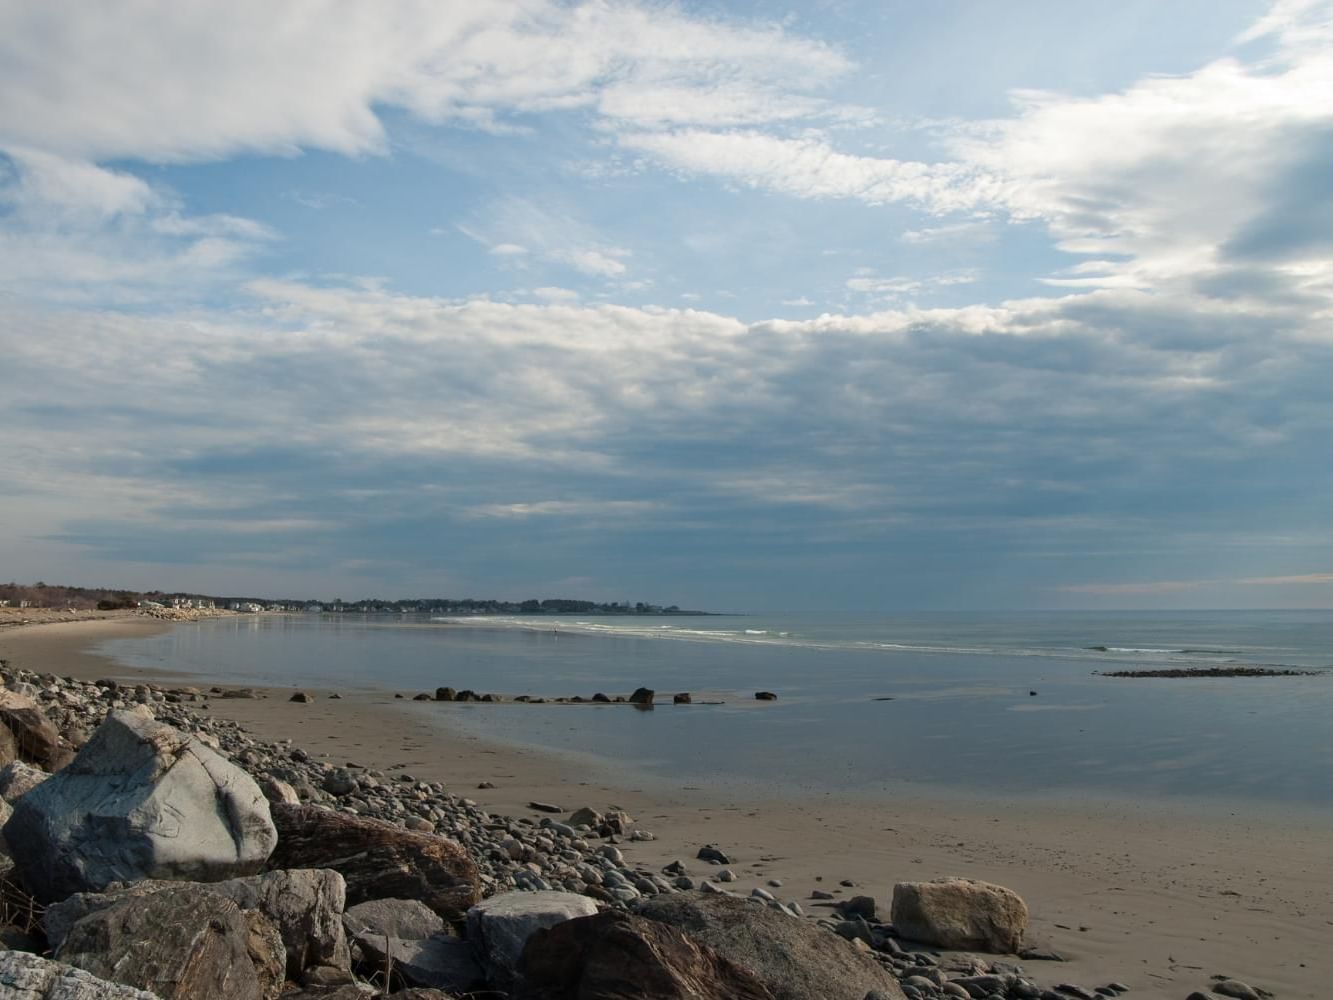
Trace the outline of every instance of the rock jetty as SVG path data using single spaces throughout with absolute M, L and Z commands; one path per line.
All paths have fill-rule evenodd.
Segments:
M 1059 959 L 1025 947 L 1026 906 L 1005 888 L 960 880 L 903 884 L 895 891 L 890 921 L 866 895 L 835 904 L 826 892 L 809 903 L 828 912 L 808 915 L 796 899 L 781 899 L 778 879 L 744 897 L 724 887 L 735 881 L 731 848 L 704 844 L 689 864 L 675 860 L 659 871 L 629 865 L 617 843 L 654 838 L 623 811 L 582 808 L 517 818 L 487 812 L 443 784 L 322 762 L 289 742 L 267 743 L 196 709 L 225 691 L 102 681 L 89 683 L 10 669 L 0 663 L 0 704 L 18 707 L 0 718 L 0 815 L 6 847 L 0 863 L 0 997 L 315 1000 L 399 995 L 404 1000 L 440 1000 L 465 995 L 534 1000 L 641 997 L 650 1000 L 923 1000 L 956 996 L 1002 1000 L 1062 1000 L 1124 992 L 1121 984 L 1041 986 L 1022 962 Z M 1216 993 L 1240 998 L 1243 983 L 1213 983 Z

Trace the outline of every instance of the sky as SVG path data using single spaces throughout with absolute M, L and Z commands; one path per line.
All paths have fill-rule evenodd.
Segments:
M 733 2 L 331 0 L 95 3 L 0 1 L 0 578 L 278 597 L 571 597 L 752 610 L 1333 607 L 1333 4 L 1324 0 L 1024 0 Z

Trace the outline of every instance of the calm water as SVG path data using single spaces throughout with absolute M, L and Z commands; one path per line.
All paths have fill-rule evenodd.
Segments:
M 157 637 L 107 642 L 102 651 L 124 662 L 227 683 L 394 690 L 409 694 L 443 685 L 509 694 L 623 694 L 642 684 L 663 692 L 706 692 L 726 703 L 637 711 L 621 706 L 403 705 L 453 726 L 500 741 L 592 755 L 677 784 L 737 781 L 780 789 L 885 795 L 913 788 L 972 793 L 1265 802 L 1333 809 L 1333 613 L 1323 612 L 947 614 L 858 619 L 803 615 L 757 617 L 458 619 L 295 616 L 227 619 L 180 626 Z M 1096 671 L 1139 666 L 1184 666 L 1234 663 L 1324 669 L 1323 676 L 1202 680 L 1133 680 L 1102 677 Z M 777 692 L 777 702 L 755 703 L 754 690 Z

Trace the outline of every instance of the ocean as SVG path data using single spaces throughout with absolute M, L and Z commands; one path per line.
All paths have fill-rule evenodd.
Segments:
M 445 726 L 489 739 L 602 762 L 675 787 L 744 785 L 751 793 L 891 797 L 914 794 L 1181 802 L 1239 808 L 1280 805 L 1333 809 L 1333 611 L 1228 611 L 1224 612 L 920 614 L 907 616 L 783 615 L 684 617 L 597 617 L 255 616 L 183 624 L 149 638 L 108 640 L 98 651 L 126 663 L 219 683 L 414 693 L 445 685 L 513 696 L 615 695 L 650 686 L 669 702 L 643 712 L 625 706 L 398 703 Z M 1243 665 L 1329 671 L 1313 676 L 1200 679 L 1127 679 L 1104 676 L 1109 669 Z M 696 704 L 673 707 L 670 694 L 690 691 Z M 759 689 L 776 693 L 777 701 L 756 702 Z

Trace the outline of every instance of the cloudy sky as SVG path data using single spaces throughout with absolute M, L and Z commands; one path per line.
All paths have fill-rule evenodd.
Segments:
M 791 4 L 428 0 L 75 3 L 0 0 L 0 578 L 273 596 L 571 596 L 743 609 L 1333 606 L 1333 7 L 1320 0 L 950 0 L 795 0 Z

